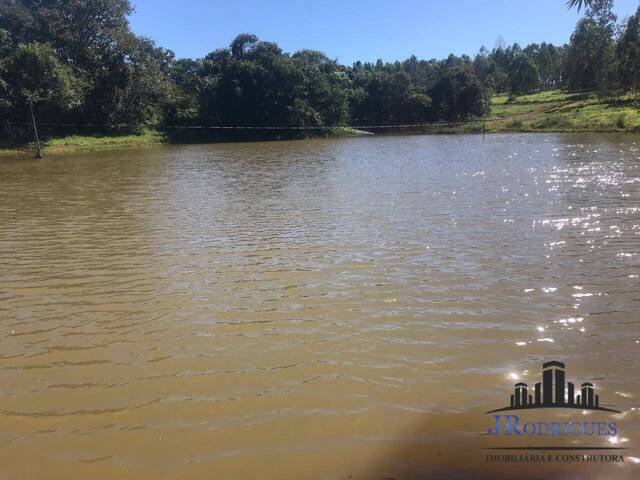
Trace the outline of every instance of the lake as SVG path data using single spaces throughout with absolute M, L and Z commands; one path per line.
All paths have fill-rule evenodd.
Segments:
M 247 479 L 512 478 L 516 475 L 542 475 L 546 478 L 637 478 L 640 473 L 640 375 L 640 135 L 516 134 L 480 136 L 382 136 L 329 140 L 175 146 L 0 161 L 0 478 L 214 478 Z M 488 461 L 486 448 L 533 444 L 533 440 L 483 435 L 495 422 L 487 411 L 507 405 L 515 382 L 538 383 L 543 361 L 564 361 L 568 380 L 595 383 L 601 404 L 623 413 L 542 411 L 535 418 L 617 421 L 616 437 L 541 439 L 543 445 L 575 445 L 624 448 L 624 462 L 528 463 Z

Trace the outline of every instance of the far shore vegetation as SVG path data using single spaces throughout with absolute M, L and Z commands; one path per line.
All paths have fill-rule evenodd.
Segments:
M 514 97 L 505 94 L 493 96 L 491 103 L 491 112 L 486 118 L 460 123 L 437 123 L 415 128 L 387 128 L 376 130 L 362 131 L 346 127 L 337 127 L 321 131 L 308 132 L 296 138 L 321 137 L 335 138 L 373 134 L 400 133 L 481 133 L 483 129 L 487 133 L 522 132 L 546 132 L 551 133 L 596 132 L 640 133 L 640 97 L 628 95 L 603 99 L 592 93 L 569 93 L 558 90 L 552 90 Z M 182 139 L 158 130 L 146 129 L 138 134 L 103 134 L 56 136 L 45 137 L 44 145 L 48 153 L 61 153 L 121 148 L 134 148 L 164 144 L 205 142 L 220 140 L 214 136 L 201 135 L 197 138 Z M 35 145 L 28 143 L 15 148 L 0 148 L 0 155 L 14 154 L 33 150 Z M 265 135 L 256 137 L 256 139 L 274 139 L 274 134 L 267 130 Z M 247 140 L 245 135 L 240 139 Z
M 493 132 L 639 132 L 640 46 L 640 8 L 633 16 L 620 20 L 612 13 L 613 0 L 568 1 L 583 12 L 567 45 L 531 44 L 526 46 L 499 44 L 491 50 L 481 47 L 475 57 L 451 55 L 445 59 L 419 59 L 413 56 L 403 61 L 341 64 L 318 51 L 302 49 L 291 54 L 282 51 L 278 45 L 245 33 L 236 37 L 228 48 L 217 49 L 200 59 L 176 58 L 172 51 L 156 45 L 152 40 L 133 34 L 126 18 L 132 11 L 129 0 L 104 0 L 61 2 L 52 0 L 0 0 L 0 149 L 7 151 L 28 148 L 34 137 L 32 119 L 38 124 L 45 148 L 50 152 L 143 146 L 168 143 L 342 136 L 364 134 L 348 126 L 426 125 L 412 128 L 362 129 L 374 133 L 413 132 L 436 133 Z M 211 127 L 261 127 L 255 130 L 211 129 Z

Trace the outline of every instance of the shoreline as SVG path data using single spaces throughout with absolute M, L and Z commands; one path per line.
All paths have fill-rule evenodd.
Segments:
M 52 154 L 56 155 L 98 151 L 103 151 L 150 148 L 160 146 L 196 145 L 203 144 L 230 143 L 234 142 L 245 143 L 260 141 L 270 141 L 313 140 L 325 138 L 347 138 L 365 136 L 426 135 L 457 135 L 482 134 L 482 128 L 476 128 L 462 129 L 458 128 L 420 129 L 378 133 L 366 132 L 359 134 L 346 135 L 310 136 L 302 138 L 265 138 L 250 140 L 201 141 L 183 142 L 174 142 L 165 137 L 152 141 L 141 139 L 137 141 L 126 136 L 77 136 L 56 138 L 60 143 L 52 146 L 42 142 L 43 151 L 45 155 Z M 486 128 L 485 135 L 512 134 L 617 134 L 640 134 L 639 130 L 605 129 L 580 130 L 556 129 L 541 130 L 521 129 L 492 129 Z M 30 144 L 24 147 L 8 148 L 0 148 L 0 159 L 35 155 L 35 144 Z
M 492 114 L 487 118 L 464 122 L 441 123 L 409 128 L 403 127 L 366 131 L 350 127 L 337 127 L 321 132 L 308 132 L 303 135 L 287 133 L 269 134 L 256 130 L 237 132 L 240 136 L 234 134 L 215 132 L 189 131 L 170 133 L 149 129 L 138 135 L 74 135 L 50 138 L 43 142 L 45 154 L 59 154 L 90 151 L 150 147 L 148 146 L 211 143 L 237 141 L 270 141 L 321 138 L 339 138 L 372 135 L 391 135 L 400 133 L 415 134 L 459 134 L 480 133 L 484 132 L 488 134 L 499 133 L 640 133 L 640 97 L 626 96 L 607 99 L 598 99 L 591 92 L 573 93 L 552 90 L 513 98 L 503 95 L 493 96 L 492 101 Z M 27 155 L 36 148 L 31 143 L 20 147 L 0 148 L 0 157 Z
M 292 137 L 259 135 L 258 137 L 245 137 L 235 140 L 231 137 L 221 138 L 213 135 L 209 138 L 200 136 L 199 137 L 174 140 L 172 136 L 157 130 L 145 130 L 142 134 L 136 135 L 132 134 L 124 135 L 74 135 L 59 137 L 52 137 L 41 142 L 44 154 L 59 154 L 137 148 L 144 148 L 165 145 L 189 145 L 235 141 L 247 142 L 254 141 L 265 141 L 298 140 L 324 138 L 343 138 L 373 135 L 373 133 L 349 127 L 335 127 L 325 131 L 321 134 L 310 135 L 303 137 Z M 0 158 L 18 156 L 24 156 L 35 152 L 35 143 L 31 142 L 25 145 L 8 147 L 0 147 Z

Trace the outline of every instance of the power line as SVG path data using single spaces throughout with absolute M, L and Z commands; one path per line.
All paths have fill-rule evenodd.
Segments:
M 226 125 L 222 126 L 216 125 L 169 125 L 147 126 L 145 127 L 158 130 L 173 129 L 196 129 L 219 130 L 331 130 L 337 128 L 349 128 L 365 130 L 372 129 L 415 128 L 423 128 L 443 126 L 452 126 L 478 124 L 485 120 L 479 119 L 477 120 L 450 122 L 441 122 L 406 124 L 370 125 L 330 126 L 230 126 Z M 137 127 L 140 125 L 122 124 L 93 124 L 38 122 L 37 125 L 43 127 L 80 128 L 105 128 L 109 129 L 133 127 Z M 7 124 L 27 126 L 32 124 L 29 122 L 22 122 L 8 121 Z M 496 119 L 488 121 L 507 120 L 509 119 Z

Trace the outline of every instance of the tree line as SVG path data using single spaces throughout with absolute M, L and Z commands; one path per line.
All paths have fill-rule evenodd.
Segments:
M 133 12 L 129 0 L 0 0 L 0 118 L 6 119 L 1 127 L 7 136 L 20 137 L 27 130 L 12 123 L 26 120 L 31 99 L 39 122 L 107 125 L 117 131 L 138 131 L 147 126 L 178 125 L 273 126 L 321 127 L 326 126 L 393 124 L 467 120 L 488 115 L 492 94 L 520 95 L 546 89 L 562 88 L 571 91 L 592 91 L 604 97 L 635 91 L 640 85 L 640 10 L 620 24 L 612 11 L 612 0 L 593 0 L 586 2 L 586 9 L 567 45 L 531 44 L 526 46 L 497 44 L 491 51 L 483 47 L 475 57 L 450 55 L 447 59 L 420 60 L 414 56 L 400 62 L 358 62 L 346 67 L 319 51 L 304 49 L 289 55 L 276 44 L 246 33 L 236 37 L 228 48 L 217 49 L 200 59 L 177 59 L 173 52 L 131 32 L 126 16 Z

